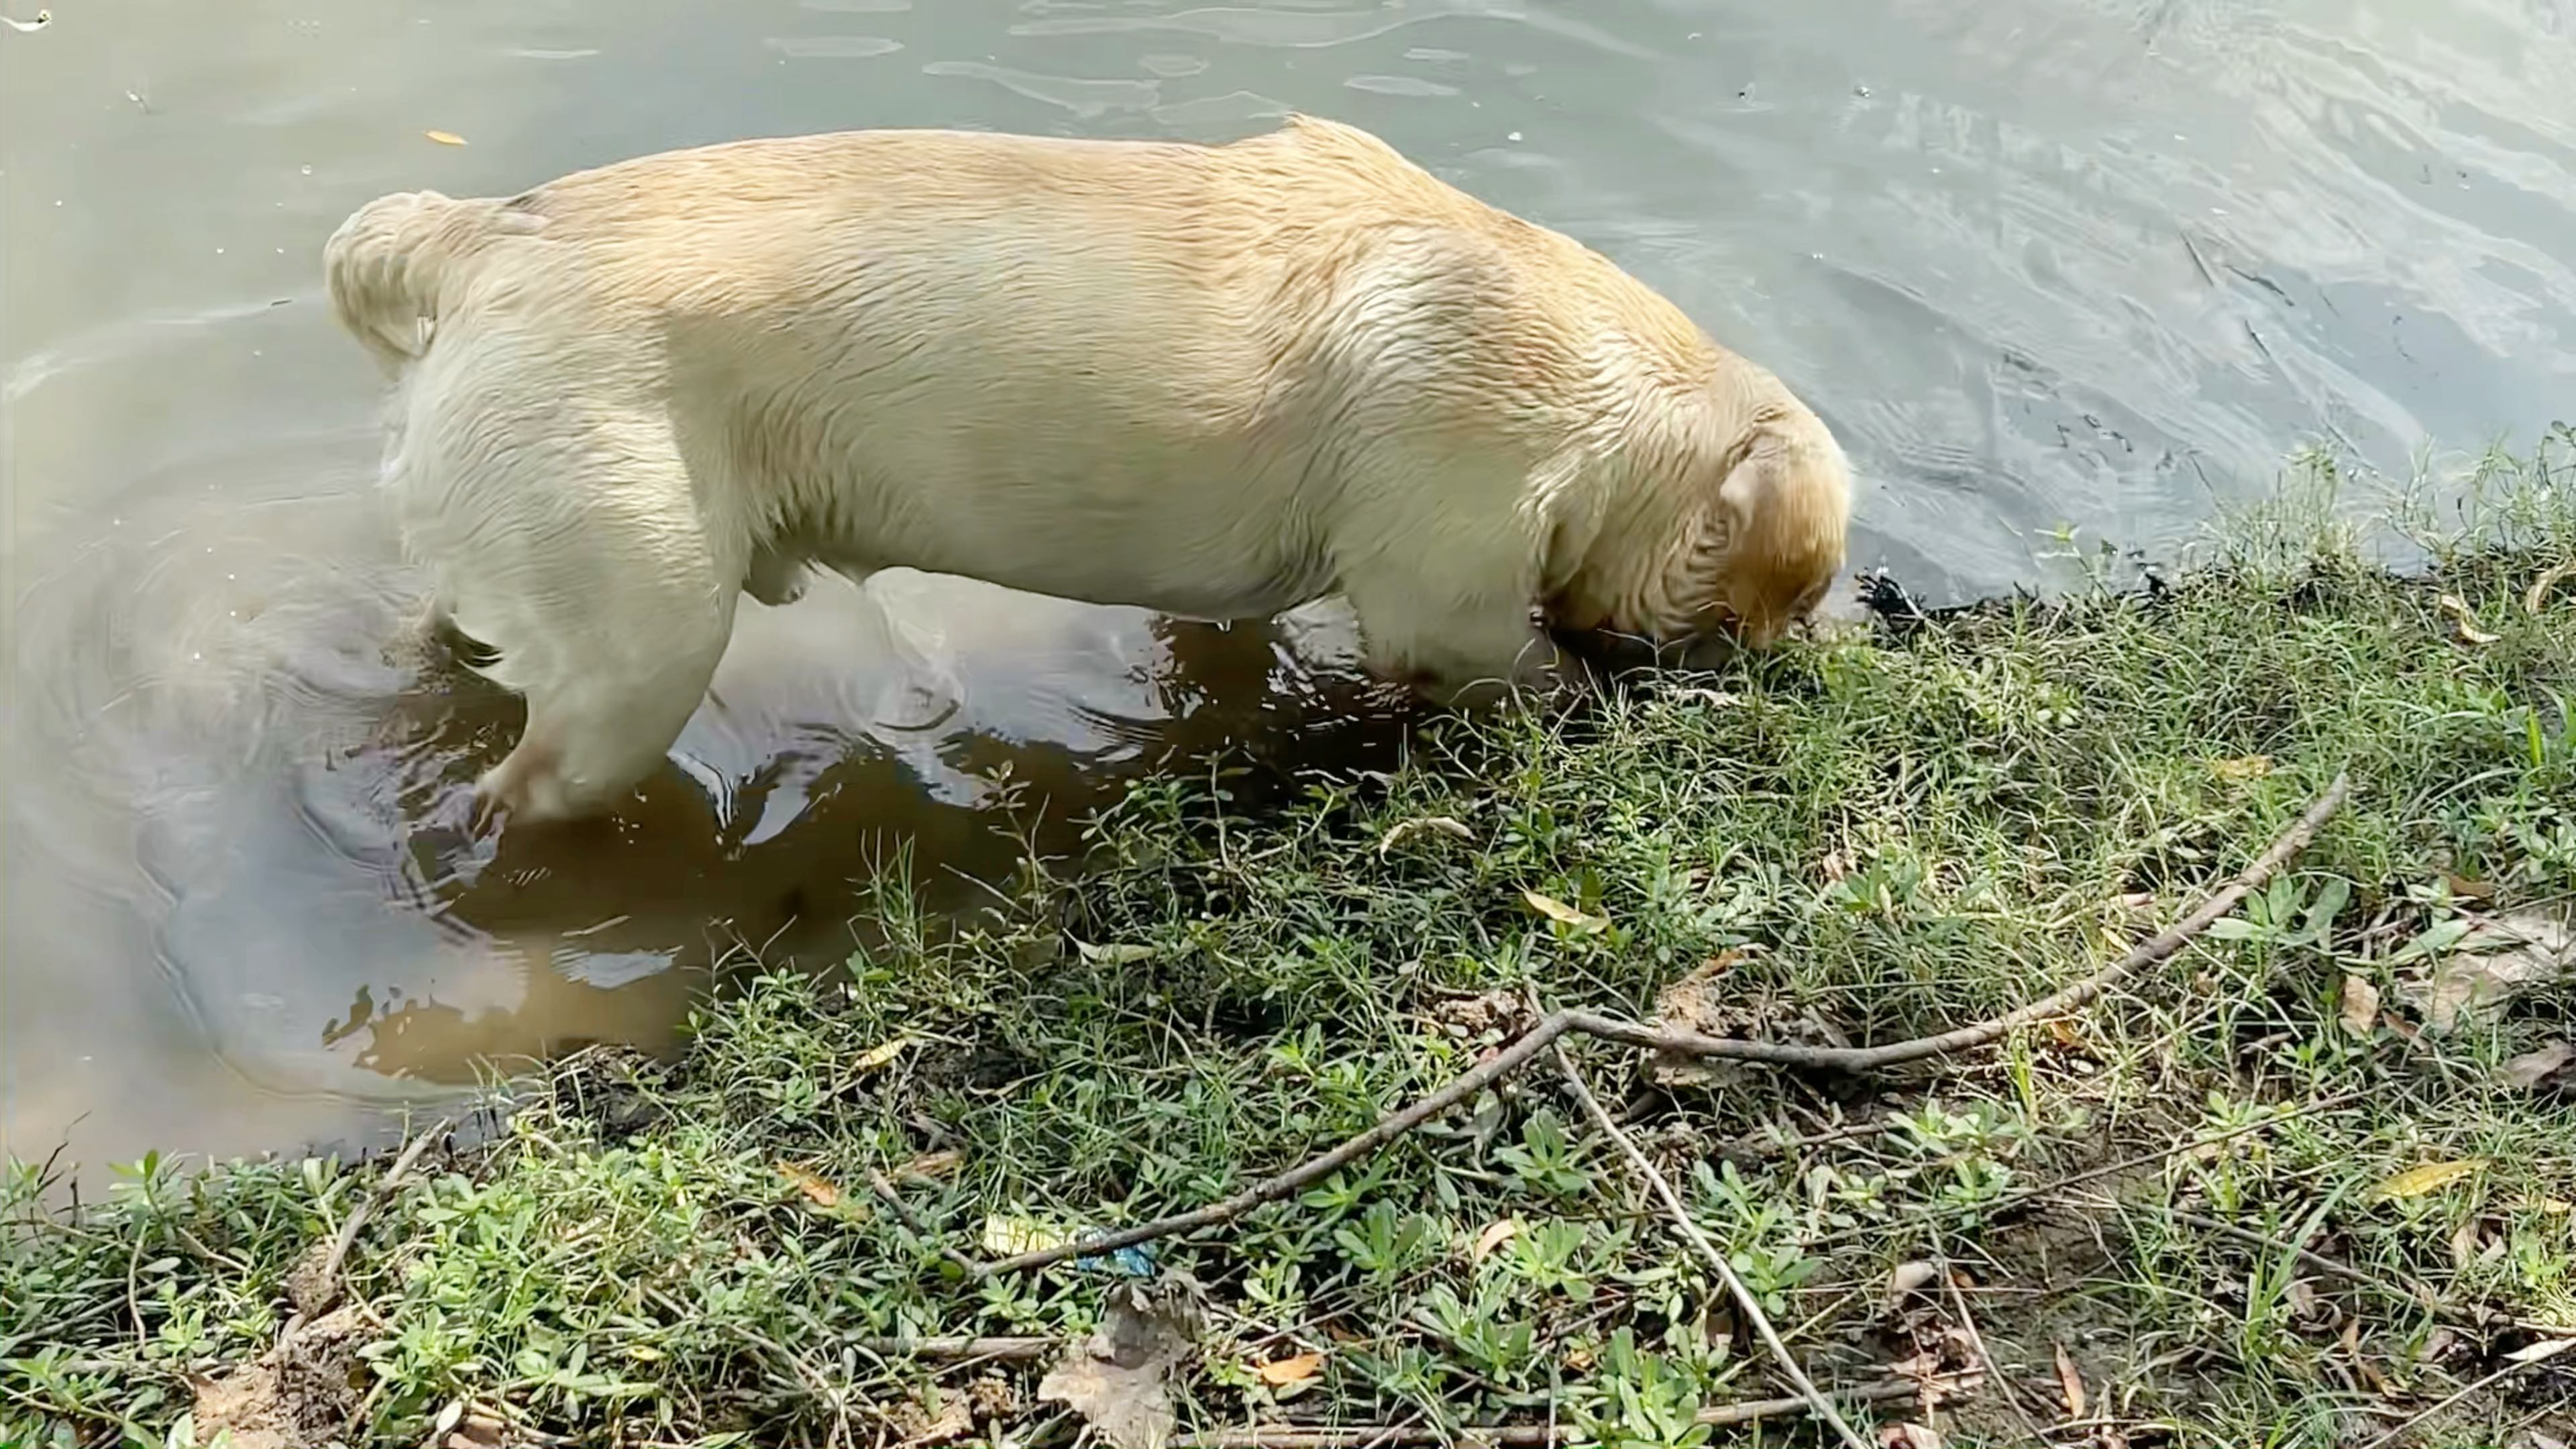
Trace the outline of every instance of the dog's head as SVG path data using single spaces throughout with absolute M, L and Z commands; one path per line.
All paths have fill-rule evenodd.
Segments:
M 1613 588 L 1574 605 L 1558 622 L 1602 637 L 1609 656 L 1638 655 L 1687 668 L 1712 662 L 1735 648 L 1767 648 L 1821 605 L 1844 560 L 1850 504 L 1848 470 L 1843 454 L 1819 422 L 1804 414 L 1766 419 L 1703 468 L 1677 470 L 1683 495 L 1678 520 L 1656 545 L 1633 554 L 1644 562 Z

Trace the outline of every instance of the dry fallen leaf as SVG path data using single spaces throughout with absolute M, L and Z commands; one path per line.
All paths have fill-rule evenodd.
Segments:
M 2344 1029 L 2354 1035 L 2364 1037 L 2371 1035 L 2379 1014 L 2381 996 L 2377 987 L 2364 977 L 2348 974 L 2343 977 L 2339 1020 Z
M 1494 1251 L 1521 1231 L 1521 1224 L 1517 1219 L 1505 1218 L 1488 1225 L 1476 1238 L 1470 1253 L 1470 1261 L 1480 1263 Z
M 2453 896 L 2462 899 L 2480 901 L 2491 901 L 2496 890 L 2491 883 L 2475 880 L 2446 871 L 2442 873 L 2445 886 Z
M 2527 1365 L 2542 1362 L 2556 1357 L 2572 1348 L 2576 1348 L 2576 1337 L 2540 1340 L 2504 1355 L 2509 1361 L 2518 1365 Z
M 1450 816 L 1430 816 L 1404 820 L 1389 828 L 1379 842 L 1378 853 L 1383 857 L 1399 844 L 1415 835 L 1428 832 L 1447 835 L 1464 842 L 1473 843 L 1476 837 L 1471 829 L 1461 822 Z
M 2271 758 L 2265 755 L 2252 755 L 2243 757 L 2213 761 L 2210 768 L 2221 780 L 2242 781 L 2261 778 L 2269 774 L 2273 765 Z
M 1157 953 L 1156 948 L 1142 944 L 1122 944 L 1100 945 L 1076 942 L 1079 953 L 1085 961 L 1105 965 L 1125 965 L 1152 959 Z
M 2402 1200 L 2422 1196 L 2475 1174 L 2486 1165 L 2485 1159 L 2472 1158 L 2426 1163 L 2396 1174 L 2373 1186 L 2368 1196 L 2385 1200 Z
M 935 1385 L 930 1388 L 931 1407 L 910 1403 L 900 1404 L 889 1417 L 901 1434 L 900 1442 L 909 1449 L 919 1449 L 952 1442 L 971 1434 L 974 1428 L 973 1403 L 966 1395 L 944 1392 Z
M 1532 890 L 1523 889 L 1522 895 L 1531 907 L 1550 919 L 1585 934 L 1596 933 L 1607 928 L 1610 923 L 1606 917 L 1586 913 L 1554 898 Z
M 795 1186 L 800 1193 L 816 1205 L 827 1209 L 835 1207 L 840 1203 L 842 1195 L 839 1187 L 811 1170 L 792 1163 L 782 1162 L 776 1165 L 779 1173 Z
M 469 144 L 460 136 L 451 132 L 433 129 L 423 132 L 426 138 L 438 144 L 450 146 L 462 146 Z
M 2503 1064 L 2499 1072 L 2500 1079 L 2507 1085 L 2526 1090 L 2534 1087 L 2576 1058 L 2576 1045 L 2562 1040 L 2528 1053 L 2518 1055 Z
M 2451 617 L 2459 637 L 2463 642 L 2476 646 L 2488 645 L 2496 642 L 2500 636 L 2483 630 L 2477 625 L 2475 613 L 2465 601 L 2456 595 L 2444 594 L 2437 601 L 2440 608 Z
M 1695 701 L 1712 708 L 1730 708 L 1742 702 L 1738 696 L 1722 691 L 1701 687 L 1682 687 L 1665 691 L 1663 697 L 1677 701 Z
M 1937 1431 L 1928 1426 L 1910 1422 L 1898 1422 L 1881 1426 L 1880 1441 L 1884 1449 L 1943 1449 L 1944 1441 Z
M 852 1071 L 861 1072 L 872 1071 L 883 1067 L 890 1063 L 910 1044 L 908 1038 L 898 1037 L 870 1049 L 858 1056 L 852 1063 Z
M 2537 616 L 2544 611 L 2551 591 L 2561 582 L 2576 572 L 2576 559 L 2554 565 L 2538 577 L 2526 592 L 2523 602 L 2527 613 Z
M 2086 1412 L 2086 1393 L 2080 1371 L 2064 1344 L 2053 1344 L 2056 1372 L 2070 1420 L 2082 1420 Z
M 1256 1376 L 1265 1384 L 1274 1387 L 1281 1387 L 1300 1383 L 1314 1377 L 1319 1370 L 1324 1356 L 1318 1352 L 1308 1352 L 1263 1363 L 1255 1368 Z
M 1026 1216 L 1013 1214 L 997 1214 L 986 1218 L 980 1240 L 986 1252 L 996 1257 L 1010 1257 L 1059 1247 L 1072 1239 L 1072 1234 L 1046 1225 Z
M 1130 1284 L 1113 1292 L 1098 1326 L 1089 1338 L 1073 1347 L 1040 1381 L 1039 1399 L 1065 1403 L 1082 1416 L 1112 1449 L 1164 1449 L 1174 1435 L 1175 1415 L 1166 1384 L 1166 1374 L 1194 1351 L 1199 1318 L 1195 1300 L 1185 1284 L 1168 1281 L 1151 1286 Z
M 1933 1284 L 1939 1279 L 1940 1271 L 1932 1262 L 1921 1260 L 1908 1260 L 1897 1265 L 1891 1272 L 1884 1299 L 1885 1310 L 1892 1312 L 1898 1308 L 1907 1297 Z
M 898 1176 L 933 1181 L 943 1178 L 962 1163 L 962 1154 L 955 1150 L 944 1150 L 924 1154 L 909 1161 L 896 1170 Z
M 2491 1025 L 2516 995 L 2576 974 L 2576 934 L 2563 919 L 2543 912 L 2520 912 L 2488 919 L 2462 936 L 2451 950 L 2435 959 L 2424 973 L 2401 983 L 2401 992 L 2423 1019 L 2426 1029 L 2440 1035 L 2463 1025 Z

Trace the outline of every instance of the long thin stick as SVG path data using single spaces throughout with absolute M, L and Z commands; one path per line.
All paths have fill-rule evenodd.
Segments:
M 1814 1415 L 1825 1422 L 1849 1449 L 1871 1449 L 1814 1384 L 1775 1329 L 1757 1297 L 1693 1219 L 1678 1192 L 1601 1105 L 1560 1045 L 1556 1052 L 1557 1063 L 1573 1095 L 1663 1205 L 1673 1225 L 1719 1278 Z
M 994 1261 L 981 1268 L 983 1277 L 1028 1271 L 1218 1224 L 1289 1195 L 1335 1172 L 1521 1069 L 1569 1031 L 1637 1047 L 1692 1056 L 1861 1073 L 1990 1044 L 2021 1026 L 2062 1015 L 2089 1002 L 2120 978 L 2171 957 L 2237 905 L 2308 844 L 2349 795 L 2349 775 L 2341 775 L 2258 860 L 2186 918 L 2086 979 L 1990 1021 L 1931 1036 L 1870 1048 L 1829 1048 L 1719 1038 L 1658 1028 L 1594 1012 L 1562 1011 L 1549 1015 L 1485 1062 L 1329 1151 L 1228 1198 L 1191 1211 Z
M 1053 1337 L 1012 1336 L 990 1337 L 947 1336 L 912 1337 L 871 1336 L 855 1339 L 855 1345 L 863 1351 L 885 1357 L 947 1361 L 970 1360 L 1029 1361 L 1047 1357 L 1064 1347 L 1064 1341 Z
M 417 1135 L 403 1150 L 376 1184 L 372 1192 L 355 1206 L 333 1240 L 318 1274 L 317 1295 L 311 1309 L 317 1315 L 333 1306 L 341 1292 L 341 1271 L 358 1233 L 378 1205 L 389 1197 L 431 1141 L 445 1134 L 453 1123 L 444 1117 L 433 1126 Z
M 1105 1254 L 1127 1246 L 1228 1221 L 1252 1209 L 1283 1198 L 1357 1160 L 1520 1069 L 1569 1029 L 1569 1018 L 1562 1013 L 1547 1018 L 1497 1054 L 1446 1085 L 1327 1152 L 1232 1197 L 1189 1212 L 992 1262 L 982 1270 L 987 1277 L 1043 1267 L 1072 1258 Z
M 1372 1445 L 1414 1445 L 1451 1443 L 1489 1443 L 1509 1449 L 1542 1449 L 1577 1436 L 1573 1425 L 1477 1425 L 1446 1431 L 1429 1424 L 1326 1427 L 1285 1425 L 1203 1432 L 1175 1440 L 1176 1449 L 1365 1449 Z M 1811 1402 L 1798 1396 L 1736 1402 L 1701 1409 L 1694 1418 L 1696 1424 L 1727 1428 L 1812 1411 Z M 1854 1405 L 1914 1399 L 1923 1389 L 1914 1381 L 1894 1381 L 1834 1391 L 1833 1397 Z
M 2456 1392 L 2410 1417 L 2364 1445 L 2362 1449 L 2382 1449 L 2472 1395 L 2506 1378 L 2558 1357 L 2571 1348 L 2576 1348 L 2576 1338 L 2537 1346 L 2525 1356 L 2466 1385 Z
M 1769 1043 L 1738 1042 L 1660 1029 L 1589 1013 L 1572 1013 L 1571 1027 L 1591 1035 L 1636 1046 L 1691 1055 L 1827 1068 L 1856 1074 L 1989 1045 L 2022 1027 L 2060 1017 L 2091 1002 L 2110 986 L 2141 969 L 2165 962 L 2232 910 L 2308 844 L 2349 797 L 2350 775 L 2341 773 L 2294 825 L 2236 878 L 2178 923 L 2135 947 L 2103 969 L 2056 992 L 1990 1020 L 1935 1035 L 1869 1048 L 1821 1048 Z

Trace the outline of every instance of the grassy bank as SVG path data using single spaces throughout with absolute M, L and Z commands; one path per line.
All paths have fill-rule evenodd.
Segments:
M 1291 805 L 1258 807 L 1227 777 L 1149 783 L 1097 825 L 1090 859 L 1031 872 L 1004 919 L 966 935 L 929 930 L 890 879 L 877 902 L 891 942 L 830 983 L 766 977 L 707 1013 L 677 1064 L 592 1054 L 523 1089 L 498 1140 L 465 1150 L 428 1138 L 405 1167 L 304 1161 L 181 1174 L 152 1162 L 77 1219 L 37 1212 L 39 1168 L 0 1188 L 0 1441 L 265 1443 L 1072 1444 L 1106 1392 L 1214 1439 L 1264 1423 L 1383 1426 L 1352 1445 L 1503 1423 L 1613 1446 L 1827 1442 L 1803 1415 L 1741 1408 L 1792 1396 L 1752 1329 L 1550 1058 L 1315 1185 L 1206 1231 L 1026 1274 L 980 1275 L 991 1258 L 1213 1201 L 1370 1127 L 1561 1006 L 1787 1043 L 1884 1042 L 1991 1016 L 2092 971 L 2206 898 L 2344 771 L 2354 794 L 2303 855 L 2230 921 L 2091 1005 L 1978 1050 L 1868 1076 L 1665 1059 L 1569 1037 L 1566 1055 L 1820 1385 L 1867 1390 L 1843 1412 L 1897 1444 L 2547 1444 L 2575 1437 L 2576 1236 L 2576 990 L 2555 981 L 2576 874 L 2576 477 L 2523 468 L 2437 548 L 2430 576 L 2391 578 L 2284 510 L 2234 527 L 2231 546 L 2147 594 L 1990 609 L 1822 641 L 1553 720 L 1442 726 L 1394 779 L 1309 780 Z M 1083 1413 L 1038 1393 L 1050 1362 L 1118 1305 L 1146 1369 L 1091 1372 Z

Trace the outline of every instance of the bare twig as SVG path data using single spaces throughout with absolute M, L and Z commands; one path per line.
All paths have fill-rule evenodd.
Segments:
M 1260 1426 L 1187 1435 L 1175 1441 L 1176 1449 L 1366 1449 L 1374 1444 L 1383 1446 L 1459 1443 L 1493 1444 L 1508 1449 L 1541 1449 L 1576 1438 L 1577 1430 L 1573 1425 L 1476 1425 L 1447 1430 L 1426 1423 L 1327 1427 L 1292 1425 Z M 1693 1422 L 1719 1428 L 1808 1413 L 1813 1406 L 1806 1398 L 1790 1397 L 1737 1402 L 1700 1409 Z M 1921 1385 L 1907 1379 L 1834 1391 L 1833 1397 L 1849 1404 L 1870 1404 L 1912 1399 L 1921 1391 Z
M 1131 1245 L 1226 1222 L 1250 1210 L 1285 1197 L 1351 1163 L 1519 1070 L 1570 1028 L 1570 1019 L 1562 1012 L 1543 1021 L 1508 1046 L 1458 1078 L 1325 1153 L 1220 1202 L 1174 1216 L 995 1261 L 983 1267 L 988 1276 L 1035 1269 L 1076 1257 L 1103 1255 Z
M 2045 1442 L 2046 1436 L 2024 1406 L 2019 1388 L 1993 1353 L 1975 1320 L 1947 1251 L 1936 1230 L 1932 1244 L 1939 1257 L 1937 1268 L 1959 1323 L 1978 1359 L 1997 1385 L 2009 1410 L 2035 1444 Z
M 1046 1358 L 1063 1347 L 1065 1341 L 1050 1337 L 1003 1336 L 999 1337 L 939 1336 L 922 1337 L 872 1336 L 855 1339 L 855 1346 L 865 1352 L 887 1358 L 908 1358 L 943 1361 L 987 1360 L 1002 1361 L 1031 1361 Z
M 870 1188 L 908 1230 L 925 1242 L 939 1241 L 905 1200 L 897 1187 L 884 1172 L 870 1167 L 866 1174 Z M 982 1272 L 981 1265 L 955 1248 L 942 1244 L 940 1251 L 947 1260 L 963 1269 L 972 1277 Z
M 356 1203 L 333 1240 L 317 1276 L 310 1313 L 316 1317 L 333 1306 L 341 1292 L 341 1271 L 358 1233 L 377 1207 L 396 1189 L 431 1141 L 445 1135 L 452 1125 L 450 1119 L 442 1118 L 432 1127 L 417 1135 L 401 1152 L 367 1197 Z
M 2182 1223 L 2227 1236 L 2254 1247 L 2286 1255 L 2313 1271 L 2375 1290 L 2392 1301 L 2404 1303 L 2445 1316 L 2457 1312 L 2427 1285 L 2410 1281 L 2402 1285 L 2316 1251 L 2225 1220 L 2167 1206 L 2146 1206 L 2142 1210 L 2160 1213 Z M 2115 1199 L 2068 1196 L 2061 1200 L 2073 1205 L 2088 1205 L 2097 1210 L 2119 1211 L 2124 1205 Z
M 2022 1027 L 2079 1009 L 2126 975 L 2169 959 L 2234 907 L 2309 843 L 2350 793 L 2349 775 L 2341 775 L 2257 861 L 2183 920 L 2082 981 L 1991 1020 L 1944 1033 L 1868 1048 L 1832 1048 L 1710 1037 L 1586 1011 L 1560 1011 L 1543 1018 L 1513 1042 L 1462 1075 L 1330 1150 L 1222 1201 L 1177 1215 L 998 1260 L 981 1267 L 983 1277 L 1027 1271 L 1220 1224 L 1288 1196 L 1367 1155 L 1523 1068 L 1569 1031 L 1648 1050 L 1858 1074 L 1989 1045 Z
M 2235 907 L 2306 846 L 2349 797 L 2350 775 L 2340 773 L 2329 787 L 2283 835 L 2242 873 L 2178 923 L 2135 947 L 2104 968 L 2052 994 L 1990 1020 L 1943 1033 L 1870 1048 L 1822 1048 L 1770 1043 L 1738 1042 L 1664 1030 L 1586 1013 L 1571 1013 L 1573 1028 L 1594 1036 L 1656 1050 L 1829 1069 L 1858 1074 L 1989 1045 L 2026 1026 L 2060 1017 L 2087 1004 L 2126 976 L 2168 960 Z
M 1558 1064 L 1572 1094 L 1666 1209 L 1673 1225 L 1719 1278 L 1814 1415 L 1824 1421 L 1850 1449 L 1871 1449 L 1814 1384 L 1772 1325 L 1759 1300 L 1690 1215 L 1678 1192 L 1605 1110 L 1560 1046 L 1556 1053 Z
M 2466 1385 L 2454 1393 L 2420 1411 L 2365 1444 L 2362 1449 L 2383 1449 L 2461 1401 L 2509 1377 L 2557 1358 L 2576 1345 L 2576 1337 L 2536 1345 L 2502 1367 Z

